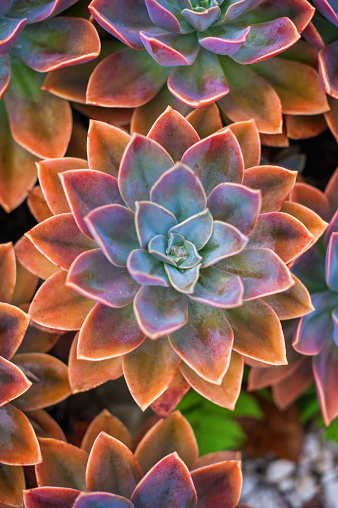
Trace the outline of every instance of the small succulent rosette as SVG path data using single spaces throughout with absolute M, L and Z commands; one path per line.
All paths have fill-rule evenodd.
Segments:
M 219 452 L 198 457 L 198 449 L 193 430 L 185 418 L 177 411 L 165 419 L 159 421 L 149 429 L 135 447 L 128 431 L 120 421 L 105 410 L 97 416 L 88 429 L 80 448 L 55 439 L 41 439 L 41 448 L 43 462 L 35 467 L 38 488 L 25 491 L 25 508 L 43 508 L 48 507 L 81 508 L 108 507 L 129 508 L 153 507 L 160 508 L 169 507 L 206 508 L 212 505 L 224 508 L 234 508 L 238 503 L 242 485 L 241 464 L 239 454 L 235 452 Z
M 266 386 L 273 385 L 273 392 L 275 401 L 280 408 L 284 409 L 306 390 L 314 379 L 323 418 L 327 426 L 338 414 L 338 400 L 336 387 L 338 382 L 338 225 L 337 199 L 338 193 L 338 171 L 336 170 L 323 193 L 312 186 L 302 183 L 297 183 L 291 195 L 291 200 L 295 200 L 292 206 L 310 206 L 326 220 L 330 221 L 327 231 L 317 244 L 297 259 L 292 268 L 292 272 L 299 277 L 309 290 L 311 294 L 314 311 L 303 317 L 297 322 L 288 324 L 288 366 L 274 370 L 257 368 L 252 369 L 249 378 L 249 388 L 258 389 Z
M 10 211 L 21 203 L 36 179 L 35 157 L 47 158 L 63 156 L 67 148 L 72 130 L 72 121 L 70 105 L 65 101 L 41 90 L 46 72 L 86 62 L 96 57 L 100 51 L 100 40 L 95 28 L 89 21 L 78 17 L 62 16 L 55 16 L 78 0 L 51 0 L 44 2 L 37 0 L 2 0 L 0 7 L 0 100 L 0 134 L 1 138 L 0 153 L 1 162 L 0 175 L 2 182 L 0 186 L 0 203 L 6 211 Z
M 67 366 L 52 356 L 45 354 L 58 339 L 59 334 L 52 330 L 42 329 L 34 325 L 25 311 L 37 285 L 37 278 L 20 266 L 16 270 L 16 261 L 12 243 L 0 244 L 0 277 L 1 281 L 0 298 L 0 456 L 0 503 L 13 506 L 21 506 L 25 480 L 22 466 L 36 464 L 42 460 L 37 436 L 64 439 L 63 432 L 57 424 L 43 409 L 60 401 L 70 395 Z
M 183 116 L 169 108 L 155 123 L 147 136 L 135 134 L 131 137 L 124 131 L 100 122 L 92 122 L 89 133 L 88 162 L 65 158 L 42 162 L 39 166 L 40 183 L 49 207 L 55 214 L 32 229 L 22 241 L 19 260 L 39 273 L 38 259 L 45 257 L 54 272 L 39 289 L 30 307 L 30 314 L 38 324 L 64 330 L 80 330 L 71 352 L 70 367 L 71 384 L 77 390 L 102 383 L 105 376 L 111 379 L 124 375 L 132 395 L 143 410 L 160 397 L 173 381 L 179 369 L 187 383 L 204 396 L 225 407 L 233 408 L 240 390 L 244 356 L 275 365 L 286 364 L 285 345 L 280 320 L 298 317 L 312 311 L 309 294 L 301 282 L 292 275 L 287 265 L 308 248 L 326 227 L 326 222 L 305 206 L 296 211 L 285 201 L 295 185 L 296 172 L 276 166 L 258 166 L 260 149 L 258 134 L 252 121 L 223 129 L 201 140 L 195 129 Z

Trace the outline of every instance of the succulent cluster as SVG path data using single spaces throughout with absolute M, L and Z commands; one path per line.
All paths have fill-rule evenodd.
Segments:
M 286 147 L 293 140 L 315 137 L 330 129 L 322 138 L 335 147 L 338 136 L 338 8 L 336 0 L 91 0 L 1 0 L 0 5 L 0 204 L 7 213 L 18 207 L 28 195 L 27 203 L 6 219 L 0 245 L 0 506 L 28 508 L 150 507 L 165 508 L 239 508 L 242 479 L 239 453 L 221 451 L 200 457 L 192 427 L 175 407 L 191 388 L 218 410 L 234 409 L 243 385 L 253 392 L 270 386 L 276 405 L 283 411 L 314 383 L 326 426 L 338 416 L 338 170 L 325 144 L 322 151 L 331 165 L 328 177 L 311 174 L 318 188 L 305 183 L 309 174 L 282 166 L 283 154 L 268 147 Z M 108 380 L 125 389 L 129 410 L 125 425 L 105 409 L 111 400 L 91 413 L 92 424 L 73 431 L 68 421 L 69 405 L 65 399 L 80 392 L 93 403 L 92 388 L 111 390 Z M 147 422 L 142 412 L 154 413 Z M 133 421 L 131 405 L 139 415 Z

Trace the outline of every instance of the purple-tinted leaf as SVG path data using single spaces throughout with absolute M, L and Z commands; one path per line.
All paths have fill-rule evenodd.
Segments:
M 248 235 L 254 227 L 257 221 L 261 206 L 261 192 L 258 190 L 250 189 L 241 185 L 226 183 L 221 183 L 209 195 L 207 204 L 214 219 L 231 224 L 241 231 L 244 235 Z
M 99 24 L 106 30 L 114 36 L 121 40 L 125 44 L 135 49 L 142 49 L 143 47 L 140 37 L 140 31 L 154 28 L 150 18 L 144 1 L 140 0 L 125 0 L 121 3 L 119 0 L 111 0 L 107 2 L 104 0 L 93 0 L 89 7 L 90 12 Z
M 322 85 L 327 94 L 331 96 L 336 99 L 338 99 L 338 76 L 337 78 L 338 68 L 337 62 L 338 54 L 338 40 L 321 49 L 319 53 L 319 68 L 321 80 Z
M 153 467 L 141 481 L 136 488 L 131 498 L 135 508 L 141 508 L 146 506 L 166 508 L 195 508 L 197 503 L 197 495 L 188 469 L 175 451 L 164 458 Z
M 264 23 L 259 23 L 252 26 L 246 41 L 243 45 L 232 57 L 236 62 L 242 64 L 250 64 L 270 58 L 284 51 L 296 42 L 301 37 L 293 23 L 288 17 L 281 17 Z
M 26 28 L 20 38 L 20 44 L 15 46 L 13 50 L 14 55 L 19 58 L 28 66 L 38 72 L 45 72 L 52 71 L 67 66 L 84 63 L 98 56 L 100 49 L 100 39 L 92 23 L 84 19 L 68 17 L 61 17 L 47 20 L 42 23 L 31 25 Z M 77 37 L 74 37 L 74 33 L 77 33 Z
M 125 266 L 129 255 L 131 251 L 139 247 L 135 228 L 134 217 L 134 213 L 126 207 L 119 205 L 106 205 L 98 208 L 89 213 L 86 217 L 85 221 L 89 229 L 95 240 L 101 248 L 107 258 L 115 265 L 120 267 Z
M 226 271 L 240 276 L 244 286 L 244 300 L 250 300 L 272 294 L 281 292 L 291 287 L 294 283 L 288 268 L 274 252 L 269 249 L 261 248 L 253 248 L 245 250 L 233 257 L 223 259 L 217 266 Z
M 141 248 L 146 250 L 148 249 L 148 245 L 151 239 L 158 235 L 168 236 L 169 229 L 177 224 L 177 220 L 173 214 L 158 204 L 145 201 L 135 202 L 135 218 L 136 230 Z
M 325 275 L 328 286 L 334 291 L 338 291 L 338 232 L 333 232 L 330 238 L 327 249 L 326 260 L 326 273 Z
M 175 12 L 179 13 L 179 6 L 175 6 L 175 3 L 169 3 L 156 0 L 146 0 L 146 4 L 149 15 L 152 21 L 157 27 L 162 29 L 166 32 L 180 33 L 181 29 L 180 24 L 174 14 Z
M 164 264 L 165 271 L 171 284 L 175 289 L 181 293 L 188 294 L 193 294 L 195 286 L 199 277 L 200 269 L 201 265 L 199 264 L 194 266 L 194 267 L 183 270 L 180 270 L 170 265 Z
M 190 297 L 198 302 L 220 308 L 232 308 L 241 305 L 244 292 L 244 285 L 239 276 L 218 269 L 214 267 L 210 267 L 201 269 L 199 280 L 195 286 L 194 292 Z
M 336 387 L 338 381 L 337 377 L 338 369 L 338 350 L 337 345 L 328 340 L 327 340 L 321 353 L 314 358 L 313 363 L 313 372 L 316 384 L 318 398 L 320 403 L 321 409 L 325 424 L 329 425 L 333 419 L 337 417 L 338 411 L 338 404 Z
M 191 65 L 196 59 L 199 49 L 195 33 L 183 36 L 169 33 L 158 34 L 150 34 L 146 32 L 141 32 L 140 36 L 145 48 L 155 61 L 160 65 L 166 67 L 184 66 Z
M 124 204 L 119 192 L 117 180 L 113 176 L 97 171 L 87 169 L 81 170 L 77 169 L 60 173 L 60 177 L 66 197 L 75 220 L 80 230 L 86 235 L 90 235 L 86 224 L 83 218 L 91 211 L 101 206 L 113 204 Z
M 181 14 L 184 19 L 194 28 L 198 31 L 203 32 L 209 28 L 220 16 L 221 12 L 219 6 L 215 5 L 215 6 L 205 9 L 201 12 L 190 9 L 184 9 Z
M 157 142 L 138 134 L 134 134 L 126 148 L 120 166 L 118 181 L 121 194 L 127 205 L 134 211 L 135 201 L 148 200 L 151 188 L 161 175 L 173 165 L 173 161 L 167 152 Z
M 160 286 L 169 287 L 169 281 L 163 266 L 163 262 L 157 259 L 152 255 L 141 249 L 133 250 L 127 259 L 127 268 L 130 274 L 137 283 L 141 285 Z
M 189 318 L 187 323 L 183 328 L 169 335 L 169 339 L 173 348 L 185 363 L 204 379 L 212 383 L 220 384 L 229 365 L 234 336 L 230 325 L 223 312 L 219 309 L 207 306 L 193 301 L 189 301 Z
M 203 267 L 208 267 L 227 257 L 237 254 L 243 250 L 247 244 L 249 239 L 233 226 L 219 221 L 213 221 L 213 232 L 208 242 L 199 253 L 203 258 L 202 263 Z
M 224 55 L 232 55 L 238 51 L 241 46 L 245 43 L 248 37 L 251 27 L 241 28 L 233 28 L 227 25 L 213 28 L 208 35 L 204 34 L 199 37 L 199 42 L 202 47 L 217 54 Z
M 179 293 L 172 288 L 166 288 L 154 286 L 143 286 L 137 294 L 134 300 L 134 310 L 137 321 L 142 331 L 151 338 L 155 339 L 162 336 L 180 329 L 188 320 L 188 312 L 187 297 Z
M 203 48 L 201 48 L 193 64 L 189 66 L 177 67 L 172 71 L 168 79 L 168 88 L 172 94 L 184 103 L 190 106 L 199 108 L 212 103 L 226 95 L 230 91 L 222 69 L 216 55 L 207 51 Z
M 328 291 L 312 295 L 312 302 L 315 310 L 301 319 L 298 326 L 293 344 L 293 346 L 299 353 L 307 355 L 315 355 L 319 354 L 328 338 L 333 334 L 333 324 L 331 316 L 332 311 L 338 304 L 338 294 Z
M 133 508 L 134 505 L 126 498 L 105 492 L 82 492 L 77 498 L 75 502 L 72 506 L 72 508 L 129 508 Z
M 2 98 L 6 91 L 8 87 L 10 80 L 11 69 L 10 68 L 10 61 L 8 56 L 4 56 L 6 57 L 0 57 L 0 99 Z
M 195 215 L 193 215 L 177 225 L 172 227 L 168 233 L 176 233 L 182 235 L 185 239 L 194 244 L 197 249 L 198 250 L 202 249 L 207 243 L 210 239 L 213 231 L 213 218 L 208 209 L 207 209 Z
M 10 10 L 9 15 L 15 18 L 22 18 L 26 17 L 28 19 L 28 23 L 36 23 L 56 14 L 61 11 L 65 9 L 74 3 L 74 0 L 44 0 L 42 3 L 41 0 L 22 0 L 18 1 L 12 1 Z
M 130 275 L 126 268 L 118 267 L 109 262 L 100 249 L 97 249 L 92 251 L 86 252 L 77 257 L 69 270 L 66 285 L 86 297 L 109 306 L 119 308 L 129 304 L 137 293 L 139 286 Z
M 150 193 L 150 197 L 151 201 L 157 203 L 173 213 L 179 223 L 203 211 L 206 207 L 206 196 L 202 185 L 200 181 L 191 169 L 182 163 L 177 163 L 174 167 L 164 173 L 153 186 Z
M 190 167 L 200 179 L 205 189 L 207 196 L 219 184 L 224 182 L 241 183 L 243 179 L 244 163 L 243 157 L 240 146 L 235 136 L 230 129 L 225 129 L 206 138 L 195 144 L 185 152 L 182 158 L 182 162 Z
M 11 19 L 3 16 L 0 20 L 0 57 L 3 57 L 7 55 L 14 45 L 25 27 L 28 19 Z

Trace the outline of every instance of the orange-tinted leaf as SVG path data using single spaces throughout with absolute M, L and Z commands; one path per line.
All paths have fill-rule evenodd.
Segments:
M 70 395 L 71 392 L 68 380 L 68 369 L 66 365 L 53 356 L 41 353 L 27 353 L 14 356 L 13 362 L 21 368 L 27 375 L 33 383 L 28 393 L 22 395 L 15 401 L 15 405 L 23 410 L 35 410 L 56 404 Z
M 289 201 L 285 201 L 281 209 L 281 211 L 289 214 L 295 217 L 302 222 L 305 226 L 314 236 L 313 243 L 320 237 L 327 227 L 328 225 L 320 216 L 309 208 L 300 204 Z
M 95 302 L 80 295 L 65 285 L 67 273 L 63 271 L 59 271 L 47 279 L 37 292 L 31 304 L 29 311 L 34 321 L 45 326 L 62 330 L 76 330 L 80 328 L 87 315 L 95 304 Z
M 281 320 L 288 319 L 293 319 L 308 314 L 314 310 L 309 292 L 299 279 L 291 274 L 291 276 L 295 283 L 291 288 L 281 293 L 265 297 L 264 300 L 274 311 Z
M 29 419 L 35 431 L 36 435 L 40 438 L 52 438 L 61 440 L 66 441 L 63 431 L 56 421 L 51 417 L 47 411 L 41 409 L 41 410 L 30 411 L 26 411 L 26 415 Z
M 86 490 L 85 477 L 86 466 L 88 458 L 88 454 L 84 451 L 66 442 L 54 439 L 44 438 L 39 439 L 42 457 L 42 462 L 36 465 L 36 474 L 37 482 L 39 487 L 52 485 L 58 487 L 82 490 Z
M 38 283 L 38 277 L 29 271 L 17 260 L 17 279 L 11 303 L 14 305 L 19 306 L 26 303 L 30 301 L 34 294 L 36 290 Z
M 28 270 L 40 278 L 44 279 L 44 280 L 48 278 L 52 275 L 60 270 L 59 267 L 54 264 L 50 261 L 40 252 L 37 249 L 27 236 L 23 236 L 15 245 L 15 252 L 18 259 L 23 266 Z
M 105 408 L 91 423 L 88 428 L 84 436 L 80 447 L 89 453 L 96 438 L 101 432 L 103 432 L 117 439 L 126 445 L 130 450 L 132 446 L 132 438 L 128 430 L 120 420 L 114 416 Z
M 240 392 L 244 366 L 244 362 L 242 356 L 233 351 L 229 367 L 222 381 L 221 385 L 216 385 L 201 378 L 192 370 L 188 366 L 182 362 L 180 369 L 183 375 L 192 388 L 204 397 L 221 406 L 233 410 Z
M 0 356 L 7 358 L 11 358 L 21 343 L 26 332 L 29 322 L 29 316 L 20 309 L 9 304 L 0 302 Z
M 25 481 L 23 468 L 20 466 L 10 466 L 0 463 L 0 503 L 4 503 L 5 505 L 18 506 L 22 506 L 23 498 L 23 490 L 25 487 Z
M 238 122 L 228 125 L 229 128 L 233 133 L 236 137 L 240 145 L 244 160 L 245 169 L 255 166 L 259 165 L 261 153 L 261 147 L 259 133 L 255 121 L 252 119 L 246 121 Z
M 144 474 L 160 460 L 165 456 L 175 451 L 191 470 L 198 456 L 198 449 L 193 430 L 188 422 L 179 411 L 175 411 L 164 419 L 156 423 L 146 434 L 138 445 L 135 452 L 135 456 L 139 463 Z
M 16 268 L 15 255 L 12 243 L 7 243 L 5 244 L 0 244 L 0 278 L 1 282 L 0 291 L 0 302 L 10 303 L 14 290 L 16 279 Z
M 19 410 L 10 404 L 0 408 L 0 462 L 9 465 L 30 465 L 35 464 L 41 461 L 41 456 L 38 442 L 32 427 L 27 417 Z
M 88 165 L 87 160 L 70 157 L 66 157 L 64 158 L 59 158 L 46 160 L 42 161 L 37 164 L 39 180 L 45 198 L 50 209 L 54 214 L 70 212 L 69 206 L 65 196 L 63 190 L 58 174 L 67 170 L 82 169 L 88 169 Z
M 98 246 L 80 231 L 71 213 L 65 213 L 52 216 L 31 229 L 26 235 L 38 250 L 53 263 L 64 270 L 68 270 L 77 256 Z
M 49 208 L 43 194 L 40 186 L 36 186 L 31 190 L 30 190 L 28 194 L 27 203 L 32 214 L 38 222 L 40 222 L 52 216 L 52 213 Z
M 195 109 L 188 114 L 186 118 L 196 131 L 201 139 L 207 137 L 222 128 L 222 121 L 219 110 L 216 104 L 214 103 L 199 109 Z
M 242 306 L 235 309 L 228 309 L 226 313 L 234 332 L 234 350 L 241 354 L 269 364 L 282 365 L 287 363 L 285 349 L 285 345 L 283 331 L 279 320 L 275 312 L 266 303 L 259 299 L 244 302 Z
M 36 352 L 41 353 L 45 353 L 49 351 L 55 345 L 59 338 L 61 334 L 55 333 L 51 331 L 43 330 L 35 326 L 33 326 L 33 322 L 31 322 L 27 330 L 18 350 L 18 353 L 32 353 Z
M 76 358 L 77 353 L 78 335 L 74 340 L 71 349 L 69 359 L 69 379 L 72 391 L 74 393 L 90 390 L 110 380 L 117 379 L 123 375 L 122 362 L 122 358 L 118 357 L 100 361 L 90 361 L 78 359 Z
M 208 508 L 212 506 L 226 508 L 234 508 L 238 503 L 240 496 L 242 484 L 241 462 L 236 460 L 221 462 L 199 468 L 191 472 L 191 474 L 196 490 L 198 498 L 198 508 Z
M 123 369 L 125 378 L 129 389 L 134 399 L 143 411 L 166 390 L 175 376 L 180 360 L 169 344 L 167 337 L 163 337 L 156 340 L 146 339 L 138 348 L 124 356 L 123 361 Z
M 88 143 L 87 145 L 89 168 L 107 173 L 117 178 L 120 162 L 125 149 L 130 140 L 130 135 L 124 131 L 112 125 L 97 121 L 91 119 L 88 134 Z
M 16 367 L 17 366 L 1 357 L 0 358 L 0 407 L 12 400 L 18 397 L 22 394 L 27 391 L 32 384 L 20 368 Z
M 261 213 L 275 211 L 279 211 L 282 205 L 292 190 L 296 181 L 297 173 L 298 172 L 285 169 L 278 166 L 271 166 L 266 165 L 253 167 L 245 171 L 243 184 L 254 189 L 260 189 L 262 193 L 262 204 Z
M 86 474 L 86 480 L 88 491 L 102 491 L 112 493 L 129 498 L 142 477 L 142 471 L 136 459 L 128 447 L 127 447 L 117 439 L 103 432 L 101 432 L 95 441 L 89 456 Z

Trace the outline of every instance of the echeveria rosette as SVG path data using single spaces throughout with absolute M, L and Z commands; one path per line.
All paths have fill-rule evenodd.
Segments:
M 173 383 L 184 389 L 186 382 L 204 396 L 225 407 L 234 407 L 239 392 L 243 366 L 243 355 L 277 365 L 286 363 L 283 334 L 277 314 L 283 313 L 283 319 L 304 315 L 312 309 L 306 288 L 292 276 L 286 264 L 302 253 L 325 228 L 325 222 L 304 206 L 299 218 L 281 208 L 294 185 L 296 173 L 276 166 L 251 166 L 259 161 L 259 139 L 245 122 L 219 131 L 201 140 L 192 125 L 181 115 L 169 108 L 154 124 L 147 137 L 137 134 L 130 137 L 126 132 L 99 122 L 92 122 L 88 139 L 88 169 L 78 169 L 87 162 L 69 158 L 40 163 L 39 175 L 42 189 L 53 215 L 26 234 L 39 251 L 61 269 L 49 277 L 36 294 L 30 309 L 34 320 L 42 325 L 68 330 L 81 329 L 71 351 L 70 377 L 74 390 L 79 391 L 124 374 L 131 393 L 142 409 L 146 408 Z M 22 250 L 20 261 L 36 270 L 40 254 L 31 246 L 25 254 Z M 64 191 L 57 178 L 59 172 Z
M 100 41 L 94 26 L 88 21 L 81 18 L 54 16 L 76 2 L 72 0 L 51 0 L 47 2 L 20 0 L 2 2 L 0 17 L 0 116 L 1 144 L 0 148 L 1 172 L 0 202 L 7 212 L 16 207 L 24 198 L 36 179 L 35 157 L 45 158 L 63 156 L 68 146 L 72 128 L 71 111 L 68 103 L 41 90 L 45 72 L 82 63 L 94 58 L 100 53 Z
M 226 67 L 229 59 L 241 65 L 257 63 L 283 51 L 295 43 L 313 15 L 314 9 L 306 0 L 299 0 L 295 2 L 283 1 L 276 6 L 270 1 L 253 2 L 248 0 L 237 3 L 231 3 L 215 0 L 192 1 L 188 0 L 168 2 L 164 0 L 132 0 L 121 3 L 116 0 L 109 2 L 102 0 L 93 0 L 89 8 L 97 22 L 130 48 L 113 55 L 100 64 L 102 76 L 107 67 L 117 62 L 119 66 L 137 64 L 139 77 L 137 84 L 141 82 L 144 86 L 138 97 L 129 98 L 135 107 L 144 104 L 167 82 L 169 89 L 174 96 L 193 107 L 202 107 L 219 99 L 229 93 L 228 74 L 232 71 Z M 98 83 L 93 75 L 88 92 L 88 99 L 94 102 Z M 128 98 L 121 88 L 119 99 L 128 102 Z M 148 51 L 137 54 L 134 50 L 144 50 Z
M 198 457 L 198 449 L 193 431 L 187 420 L 177 410 L 165 419 L 157 422 L 147 431 L 135 449 L 131 446 L 132 438 L 126 427 L 105 409 L 91 424 L 86 433 L 80 448 L 54 439 L 41 439 L 41 447 L 43 462 L 36 467 L 36 473 L 38 488 L 25 491 L 24 495 L 26 508 L 41 508 L 45 506 L 71 508 L 107 507 L 131 508 L 152 507 L 163 508 L 167 507 L 206 508 L 212 505 L 233 508 L 238 504 L 242 485 L 241 464 L 239 454 L 235 452 L 219 452 Z
M 35 464 L 42 461 L 37 436 L 48 436 L 63 439 L 63 433 L 56 423 L 42 408 L 55 404 L 70 394 L 67 366 L 56 359 L 44 353 L 55 343 L 59 335 L 52 331 L 40 330 L 31 323 L 28 314 L 22 309 L 26 309 L 37 284 L 37 278 L 18 265 L 16 269 L 16 260 L 12 243 L 0 244 L 0 276 L 1 280 L 0 301 L 0 464 L 0 502 L 13 506 L 22 506 L 22 491 L 25 487 L 25 480 L 22 466 Z
M 314 379 L 316 385 L 318 398 L 324 420 L 327 426 L 338 414 L 338 400 L 336 391 L 338 366 L 338 336 L 337 332 L 338 290 L 337 284 L 338 276 L 337 268 L 338 254 L 338 214 L 337 210 L 338 202 L 338 171 L 336 170 L 323 193 L 317 189 L 307 184 L 296 184 L 289 204 L 295 211 L 303 206 L 310 206 L 326 220 L 331 220 L 324 236 L 309 250 L 300 256 L 295 262 L 291 271 L 298 276 L 310 291 L 314 308 L 313 312 L 290 324 L 286 335 L 288 339 L 288 366 L 272 369 L 259 368 L 258 364 L 251 370 L 249 378 L 249 389 L 259 389 L 266 386 L 272 385 L 274 400 L 281 409 L 285 409 L 289 405 L 302 393 L 306 390 Z

